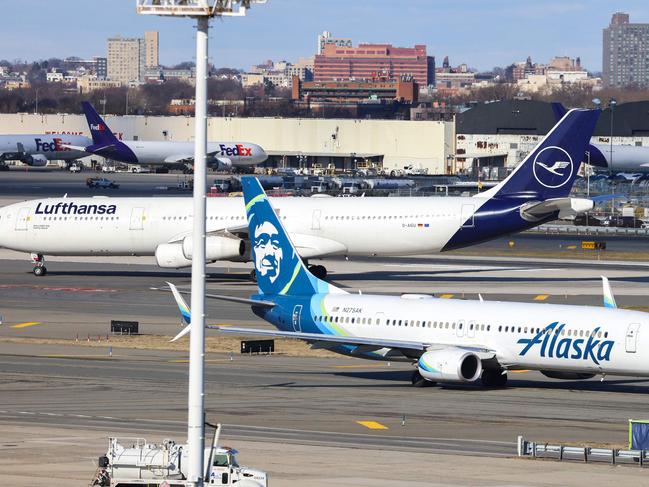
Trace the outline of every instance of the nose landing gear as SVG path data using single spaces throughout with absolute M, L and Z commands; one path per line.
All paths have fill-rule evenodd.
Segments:
M 32 261 L 35 265 L 33 269 L 33 274 L 38 277 L 43 276 L 47 274 L 47 269 L 45 266 L 45 260 L 43 254 L 33 254 L 32 252 L 31 257 Z

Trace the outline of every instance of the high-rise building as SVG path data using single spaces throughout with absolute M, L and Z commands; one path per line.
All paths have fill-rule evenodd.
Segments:
M 434 58 L 426 55 L 426 45 L 416 45 L 412 48 L 406 48 L 394 47 L 389 44 L 361 44 L 357 47 L 340 47 L 334 44 L 325 44 L 322 53 L 315 56 L 314 67 L 314 81 L 375 80 L 396 81 L 404 76 L 411 77 L 418 84 L 424 87 L 435 82 L 431 72 L 434 68 Z
M 148 68 L 156 67 L 159 66 L 159 33 L 156 31 L 146 31 L 144 36 L 145 48 L 145 66 Z
M 603 82 L 606 87 L 616 87 L 620 88 L 633 86 L 645 88 L 649 87 L 649 24 L 630 23 L 629 14 L 618 12 L 613 15 L 610 25 L 603 30 Z
M 117 36 L 118 37 L 108 39 L 107 74 L 110 81 L 118 81 L 124 84 L 143 81 L 145 68 L 145 56 L 144 39 L 138 38 L 124 38 Z

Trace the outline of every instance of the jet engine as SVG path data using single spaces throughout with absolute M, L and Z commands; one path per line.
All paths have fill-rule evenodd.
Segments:
M 175 269 L 191 266 L 191 259 L 188 259 L 184 256 L 182 243 L 165 243 L 157 246 L 155 253 L 156 260 L 159 267 L 166 268 L 177 268 Z
M 235 237 L 217 236 L 208 236 L 206 239 L 206 261 L 235 260 L 240 260 L 246 253 L 246 245 L 244 240 Z M 182 242 L 182 251 L 185 258 L 191 260 L 193 253 L 193 249 L 192 236 L 184 238 Z
M 589 373 L 570 372 L 566 372 L 550 371 L 542 370 L 541 373 L 545 376 L 549 378 L 565 380 L 584 380 L 589 379 L 595 376 L 595 374 Z
M 47 165 L 48 159 L 44 155 L 40 154 L 34 154 L 32 155 L 26 154 L 21 157 L 21 162 L 30 166 L 37 167 L 43 167 Z
M 419 373 L 426 379 L 431 381 L 454 382 L 472 382 L 476 380 L 480 377 L 482 370 L 482 364 L 481 360 L 475 353 L 464 350 L 452 348 L 445 348 L 447 349 L 433 350 L 424 353 L 420 358 L 417 365 Z
M 216 170 L 221 171 L 229 171 L 232 167 L 232 160 L 228 158 L 219 157 L 215 157 L 216 161 L 215 167 L 216 165 Z

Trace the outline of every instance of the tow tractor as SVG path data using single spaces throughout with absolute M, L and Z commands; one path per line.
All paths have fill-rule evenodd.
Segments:
M 99 457 L 99 465 L 92 486 L 109 487 L 183 487 L 190 485 L 187 479 L 187 469 L 189 453 L 187 444 L 179 444 L 172 440 L 166 439 L 160 445 L 149 443 L 142 438 L 109 438 L 109 445 L 106 455 Z M 220 423 L 216 428 L 211 446 L 206 446 L 204 454 L 206 472 L 204 480 L 206 486 L 268 487 L 267 474 L 262 471 L 238 465 L 236 458 L 237 451 L 232 448 L 218 445 L 221 427 Z

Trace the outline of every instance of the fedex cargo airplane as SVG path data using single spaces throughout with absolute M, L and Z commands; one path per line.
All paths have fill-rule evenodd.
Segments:
M 308 271 L 284 226 L 257 180 L 247 176 L 243 181 L 246 218 L 253 243 L 252 256 L 256 269 L 259 292 L 248 299 L 214 295 L 207 297 L 249 304 L 254 313 L 278 328 L 273 330 L 210 326 L 228 334 L 302 339 L 320 348 L 363 359 L 409 362 L 413 364 L 412 384 L 419 387 L 441 383 L 481 383 L 488 387 L 505 387 L 508 372 L 518 370 L 538 370 L 548 377 L 569 380 L 586 379 L 599 375 L 625 375 L 649 377 L 649 313 L 617 309 L 609 290 L 605 307 L 439 299 L 421 294 L 396 296 L 351 294 L 317 278 Z M 191 312 L 175 287 L 170 285 L 186 323 L 190 322 Z M 190 331 L 190 324 L 177 335 L 176 339 Z
M 86 137 L 79 135 L 51 134 L 33 134 L 29 135 L 0 135 L 0 165 L 9 160 L 18 160 L 27 165 L 37 167 L 43 167 L 51 160 L 58 160 L 69 161 L 92 155 L 81 148 L 90 144 L 90 140 Z M 78 146 L 74 150 L 69 146 Z
M 152 165 L 171 164 L 180 164 L 191 165 L 194 158 L 194 142 L 119 140 L 89 102 L 82 102 L 83 109 L 88 123 L 92 138 L 92 143 L 69 147 L 113 160 L 131 164 L 148 164 Z M 235 167 L 247 167 L 263 162 L 268 158 L 265 152 L 259 145 L 246 142 L 208 142 L 207 153 L 207 164 L 220 170 L 225 170 Z
M 593 200 L 573 198 L 569 195 L 600 111 L 575 109 L 567 113 L 517 168 L 498 185 L 473 197 L 297 198 L 276 198 L 273 203 L 302 258 L 309 259 L 332 255 L 411 255 L 452 250 L 528 229 L 556 218 L 591 210 Z M 45 274 L 44 255 L 155 255 L 158 265 L 165 268 L 179 268 L 192 265 L 192 199 L 167 197 L 139 198 L 72 198 L 31 200 L 0 208 L 0 247 L 32 253 L 35 275 Z M 207 200 L 207 261 L 249 261 L 251 256 L 251 240 L 241 198 L 216 198 Z M 322 278 L 327 274 L 324 266 L 313 266 L 310 270 Z

